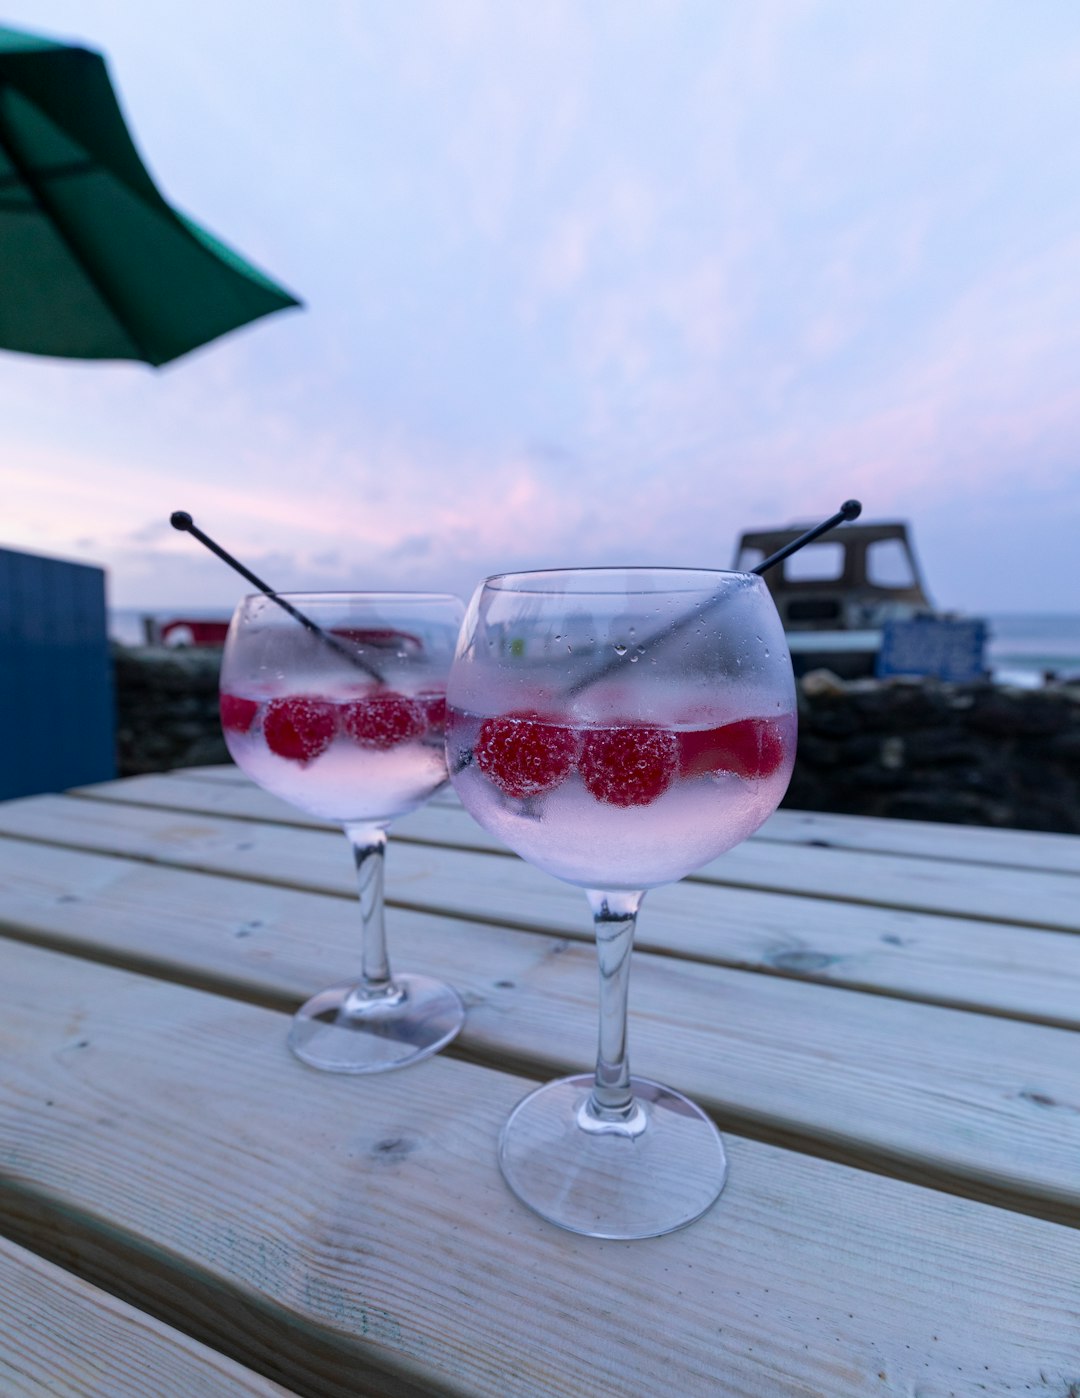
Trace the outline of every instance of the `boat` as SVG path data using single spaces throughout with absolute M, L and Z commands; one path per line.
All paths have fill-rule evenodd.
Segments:
M 901 520 L 846 524 L 768 569 L 764 576 L 785 629 L 796 676 L 821 667 L 846 680 L 889 675 L 934 676 L 963 682 L 984 677 L 985 623 L 936 609 L 929 596 L 906 522 Z M 739 539 L 734 567 L 746 572 L 787 545 L 812 526 L 795 524 L 783 527 L 745 531 Z

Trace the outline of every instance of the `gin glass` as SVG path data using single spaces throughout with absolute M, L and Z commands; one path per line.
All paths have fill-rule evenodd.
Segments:
M 340 593 L 247 596 L 237 607 L 227 637 L 221 671 L 220 717 L 229 751 L 239 767 L 260 786 L 308 813 L 342 824 L 352 849 L 358 877 L 362 930 L 360 978 L 316 993 L 294 1016 L 288 1039 L 291 1050 L 308 1065 L 328 1071 L 362 1073 L 399 1067 L 435 1053 L 455 1036 L 464 1021 L 463 1003 L 453 989 L 422 974 L 391 974 L 384 927 L 383 862 L 389 824 L 424 803 L 445 781 L 445 683 L 464 609 L 458 598 L 438 593 Z
M 674 1089 L 630 1075 L 626 1039 L 628 978 L 636 915 L 646 890 L 681 878 L 747 838 L 774 811 L 787 786 L 793 765 L 796 730 L 794 682 L 783 630 L 764 581 L 754 573 L 630 568 L 531 572 L 488 578 L 472 598 L 448 683 L 447 738 L 451 779 L 465 806 L 479 822 L 532 864 L 585 890 L 594 920 L 600 971 L 599 1045 L 595 1072 L 549 1083 L 520 1102 L 501 1132 L 498 1161 L 515 1195 L 545 1218 L 574 1232 L 624 1240 L 662 1234 L 691 1222 L 713 1203 L 725 1183 L 726 1157 L 717 1128 L 702 1110 Z

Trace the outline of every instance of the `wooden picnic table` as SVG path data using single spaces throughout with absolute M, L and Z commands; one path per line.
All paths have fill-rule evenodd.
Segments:
M 0 1394 L 147 1395 L 742 1395 L 767 1398 L 1032 1394 L 1069 1398 L 1080 1386 L 1080 838 L 779 811 L 754 839 L 681 884 L 649 893 L 642 912 L 631 989 L 631 1051 L 634 1070 L 678 1087 L 705 1105 L 726 1135 L 731 1175 L 718 1204 L 690 1228 L 651 1241 L 604 1243 L 555 1229 L 518 1204 L 498 1175 L 494 1143 L 511 1106 L 538 1081 L 590 1067 L 595 1048 L 597 975 L 584 897 L 508 854 L 445 794 L 395 828 L 386 868 L 392 961 L 455 983 L 469 1007 L 466 1030 L 445 1053 L 402 1071 L 365 1077 L 319 1074 L 285 1048 L 286 1016 L 314 990 L 357 971 L 359 930 L 349 851 L 341 834 L 262 793 L 231 767 L 144 777 L 0 804 Z

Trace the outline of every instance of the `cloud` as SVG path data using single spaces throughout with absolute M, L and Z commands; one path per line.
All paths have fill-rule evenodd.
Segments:
M 990 26 L 973 3 L 860 8 L 819 0 L 748 5 L 425 0 L 420 27 L 399 7 L 331 3 L 315 28 L 291 4 L 276 4 L 272 24 L 251 0 L 227 7 L 196 1 L 165 20 L 117 4 L 98 17 L 145 147 L 175 198 L 306 296 L 308 312 L 269 319 L 156 375 L 138 366 L 72 365 L 7 356 L 0 376 L 7 542 L 102 560 L 125 599 L 231 601 L 239 580 L 166 523 L 172 508 L 188 508 L 210 533 L 281 585 L 469 587 L 482 572 L 555 563 L 729 561 L 739 527 L 826 513 L 849 494 L 864 494 L 868 511 L 926 519 L 936 549 L 977 548 L 933 532 L 942 514 L 977 505 L 985 537 L 1006 538 L 1019 482 L 1051 507 L 1042 525 L 1065 555 L 1069 502 L 1080 497 L 1073 452 L 1080 416 L 1073 369 L 1080 346 L 1080 250 L 1076 238 L 1080 150 L 1059 140 L 1077 117 L 1079 47 L 1067 24 L 1000 11 Z M 79 17 L 68 0 L 35 0 L 35 24 L 62 29 Z

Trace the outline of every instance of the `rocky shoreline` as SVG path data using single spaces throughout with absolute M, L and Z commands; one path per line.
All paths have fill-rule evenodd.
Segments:
M 799 744 L 797 765 L 784 805 L 797 809 L 1080 834 L 1080 686 L 1073 684 L 1030 690 L 990 684 L 947 685 L 932 681 L 842 681 L 821 670 L 804 677 L 799 686 Z M 217 714 L 219 650 L 114 647 L 118 764 L 122 776 L 229 761 Z

